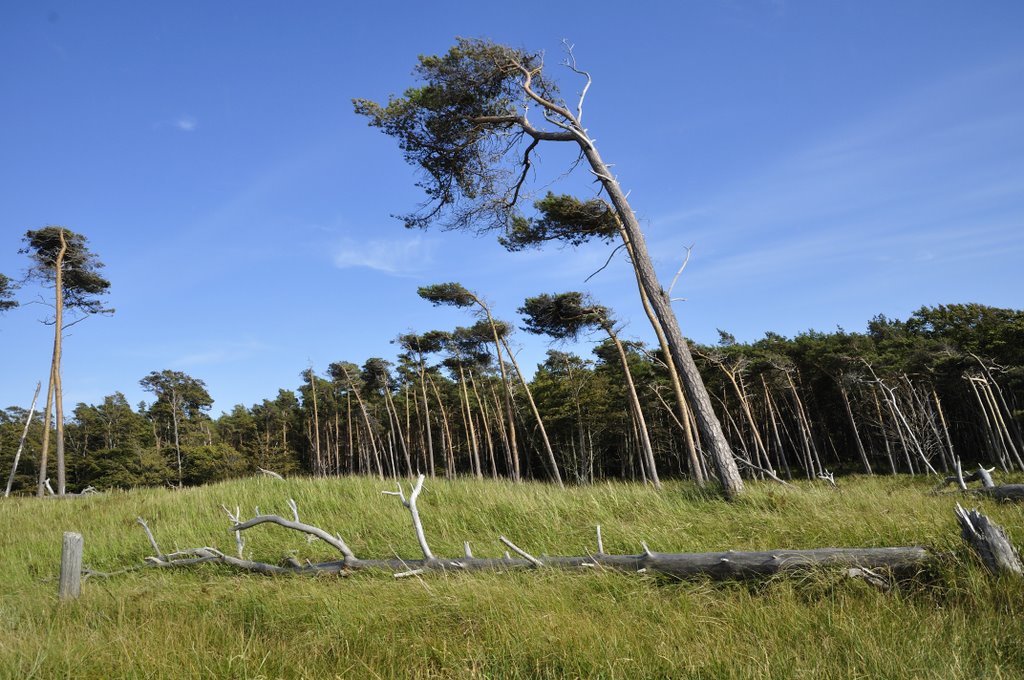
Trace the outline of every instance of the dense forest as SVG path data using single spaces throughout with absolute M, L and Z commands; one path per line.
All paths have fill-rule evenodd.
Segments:
M 550 480 L 582 485 L 610 477 L 650 482 L 666 477 L 715 478 L 687 405 L 680 404 L 661 351 L 606 333 L 589 358 L 551 348 L 529 381 L 508 350 L 509 324 L 482 320 L 473 326 L 401 336 L 393 343 L 401 351 L 391 359 L 373 357 L 297 371 L 297 387 L 281 388 L 275 397 L 211 418 L 212 399 L 202 381 L 178 371 L 155 371 L 139 381 L 154 399 L 134 406 L 119 392 L 99 403 L 75 405 L 65 428 L 68 490 L 124 488 L 145 485 L 194 485 L 268 470 L 279 474 L 405 476 L 416 474 Z M 740 343 L 723 330 L 718 345 L 691 347 L 744 477 L 810 478 L 837 473 L 926 474 L 950 469 L 953 460 L 1024 471 L 1024 312 L 971 303 L 922 307 L 904 321 L 876 316 L 863 332 L 806 332 L 791 339 L 770 333 L 754 343 Z M 34 492 L 45 427 L 38 411 L 31 421 L 12 492 Z M 28 409 L 11 407 L 0 413 L 0 465 L 9 472 L 25 426 Z M 526 305 L 527 331 L 540 332 L 536 309 Z

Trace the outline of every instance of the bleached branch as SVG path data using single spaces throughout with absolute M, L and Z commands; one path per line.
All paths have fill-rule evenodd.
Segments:
M 381 494 L 394 496 L 398 497 L 403 505 L 409 510 L 418 542 L 424 555 L 425 560 L 429 562 L 435 559 L 428 545 L 423 528 L 416 503 L 418 497 L 422 489 L 425 475 L 420 473 L 407 501 L 401 483 L 397 483 L 398 492 L 384 491 Z
M 241 524 L 240 509 L 237 505 L 233 514 L 226 506 L 222 505 L 221 508 L 227 515 L 234 525 Z M 234 531 L 239 560 L 243 558 L 244 540 L 240 531 Z
M 504 536 L 500 536 L 499 539 L 502 543 L 538 568 L 544 566 L 543 562 L 528 553 L 517 546 Z
M 163 554 L 160 549 L 153 534 L 150 529 L 146 521 L 140 516 L 136 520 L 143 528 L 158 559 L 163 559 Z
M 687 266 L 692 254 L 693 244 L 689 246 L 685 247 L 686 254 L 683 262 L 673 278 L 667 293 L 670 297 L 679 278 Z
M 260 524 L 271 523 L 316 537 L 324 541 L 339 551 L 344 557 L 346 562 L 356 560 L 355 556 L 345 542 L 339 537 L 333 536 L 320 528 L 297 521 L 290 521 L 276 515 L 260 515 L 230 528 L 234 531 L 243 531 Z M 297 517 L 297 509 L 293 508 Z

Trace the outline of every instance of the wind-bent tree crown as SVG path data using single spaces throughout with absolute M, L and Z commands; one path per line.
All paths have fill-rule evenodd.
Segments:
M 610 329 L 613 322 L 608 309 L 595 303 L 587 296 L 580 292 L 574 291 L 558 294 L 544 294 L 526 299 L 524 305 L 518 309 L 526 324 L 523 329 L 533 334 L 546 335 L 561 340 L 572 340 L 578 338 L 581 333 L 594 328 Z
M 395 341 L 407 352 L 421 356 L 439 352 L 443 348 L 446 335 L 444 331 L 434 330 L 421 334 L 410 333 L 398 336 Z
M 368 389 L 377 391 L 389 389 L 393 382 L 391 374 L 392 363 L 380 357 L 371 357 L 365 361 L 361 370 L 361 374 L 364 382 Z
M 549 193 L 533 204 L 540 215 L 536 217 L 514 216 L 505 233 L 497 239 L 508 250 L 517 251 L 540 246 L 547 242 L 558 241 L 575 247 L 593 239 L 609 242 L 619 236 L 619 221 L 614 211 L 604 200 L 596 198 L 584 201 L 570 195 Z
M 418 295 L 436 306 L 452 306 L 462 308 L 470 307 L 479 303 L 478 298 L 473 293 L 457 282 L 447 282 L 417 288 Z
M 62 247 L 62 234 L 66 249 L 63 255 L 63 303 L 65 308 L 79 311 L 86 314 L 111 313 L 112 309 L 104 308 L 97 296 L 106 294 L 111 286 L 110 282 L 98 274 L 98 270 L 104 266 L 88 248 L 88 242 L 85 236 L 59 226 L 48 226 L 41 229 L 27 231 L 23 239 L 25 246 L 19 252 L 30 256 L 33 263 L 27 274 L 29 278 L 51 283 L 55 280 L 57 259 Z
M 153 371 L 138 382 L 141 387 L 155 395 L 156 399 L 152 409 L 156 411 L 167 408 L 175 409 L 186 418 L 194 418 L 209 410 L 213 404 L 213 399 L 208 392 L 204 381 L 182 372 L 168 369 L 161 371 Z
M 458 38 L 455 46 L 441 56 L 420 56 L 413 74 L 424 84 L 406 90 L 402 97 L 390 97 L 385 106 L 368 99 L 353 99 L 356 113 L 367 116 L 370 125 L 397 139 L 407 162 L 422 171 L 423 178 L 418 184 L 427 194 L 427 201 L 417 212 L 401 217 L 407 227 L 426 227 L 439 219 L 451 228 L 505 228 L 509 225 L 530 165 L 530 154 L 540 141 L 577 141 L 580 136 L 571 130 L 579 123 L 559 96 L 558 87 L 543 74 L 543 55 L 478 39 Z M 555 129 L 538 128 L 527 118 L 530 104 L 550 103 L 543 116 Z M 530 143 L 516 163 L 507 162 L 508 157 L 527 138 Z

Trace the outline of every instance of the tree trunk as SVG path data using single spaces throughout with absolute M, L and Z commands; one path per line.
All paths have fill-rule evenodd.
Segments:
M 515 370 L 519 378 L 528 402 L 538 427 L 547 456 L 550 469 L 552 475 L 559 487 L 564 488 L 564 484 L 562 480 L 554 453 L 541 417 L 533 398 L 528 383 L 506 341 L 503 337 L 501 341 L 507 352 Z
M 657 472 L 657 468 L 646 422 L 628 363 L 628 359 L 623 346 L 617 335 L 610 326 L 605 326 L 605 330 L 616 347 L 623 369 L 626 380 L 628 398 L 633 412 L 642 448 L 644 466 L 650 477 L 653 486 L 657 489 L 661 488 L 660 480 Z
M 474 473 L 478 479 L 482 479 L 483 476 L 477 437 L 473 420 L 473 416 L 470 404 L 468 388 L 466 384 L 466 378 L 461 361 L 458 365 L 460 378 L 461 394 L 464 400 L 465 408 L 465 424 L 469 439 Z
M 840 372 L 838 383 L 845 410 L 853 432 L 856 445 L 867 475 L 873 474 L 865 449 L 861 440 L 852 409 L 847 392 L 843 383 L 843 374 Z
M 591 139 L 580 140 L 580 146 L 594 173 L 601 182 L 613 205 L 631 244 L 633 265 L 665 334 L 671 357 L 684 385 L 688 402 L 698 424 L 702 441 L 712 455 L 725 496 L 732 499 L 743 492 L 743 483 L 731 450 L 716 416 L 709 396 L 680 328 L 667 293 L 659 282 L 648 252 L 642 229 L 620 186 L 598 153 Z
M 512 404 L 511 386 L 507 373 L 501 350 L 501 342 L 496 325 L 488 307 L 477 297 L 473 296 L 474 301 L 479 305 L 484 312 L 492 332 L 498 366 L 500 371 L 504 394 L 505 410 L 508 423 L 506 443 L 508 447 L 508 453 L 513 466 L 511 470 L 513 481 L 521 482 L 520 462 L 517 442 L 515 420 Z
M 698 458 L 697 450 L 690 424 L 690 420 L 686 413 L 687 405 L 682 383 L 674 362 L 666 335 L 650 303 L 649 298 L 641 280 L 638 269 L 633 267 L 643 308 L 650 323 L 655 332 L 659 345 L 666 360 L 664 364 L 669 375 L 680 417 L 677 421 L 683 429 L 687 448 L 691 473 L 700 488 L 705 485 L 705 481 Z M 619 226 L 620 235 L 632 261 L 635 257 L 631 242 L 620 221 Z
M 498 476 L 496 466 L 495 453 L 491 431 L 489 423 L 489 415 L 485 400 L 481 399 L 475 380 L 470 373 L 470 383 L 481 414 L 481 421 L 484 431 L 488 454 L 489 464 L 492 478 L 496 480 Z
M 384 479 L 384 474 L 381 460 L 381 456 L 377 446 L 368 412 L 365 403 L 361 398 L 360 392 L 356 388 L 349 373 L 342 362 L 341 365 L 349 390 L 356 397 L 357 405 L 362 415 L 375 465 L 379 478 Z
M 776 417 L 776 410 L 765 379 L 762 373 L 761 378 L 763 387 L 767 412 L 774 440 L 777 447 L 777 462 L 779 462 L 785 471 L 787 480 L 792 480 L 792 474 L 778 428 Z
M 313 468 L 314 476 L 322 475 L 321 444 L 320 439 L 320 431 L 318 405 L 316 385 L 316 378 L 311 367 L 308 371 L 312 395 L 313 410 L 314 452 L 315 460 Z
M 54 394 L 56 434 L 56 455 L 58 490 L 58 495 L 65 495 L 66 489 L 64 426 L 61 373 L 64 301 L 63 296 L 63 264 L 67 246 L 63 229 L 59 232 L 61 246 L 55 262 L 55 328 L 52 375 Z
M 407 476 L 412 477 L 413 475 L 410 453 L 406 445 L 406 441 L 402 431 L 400 418 L 391 395 L 389 381 L 385 380 L 384 391 L 385 408 L 387 409 L 390 404 L 389 421 L 393 415 L 392 427 L 396 430 L 395 437 L 399 442 L 405 460 Z
M 26 421 L 13 462 L 11 472 L 6 487 L 4 497 L 9 497 L 16 474 L 16 472 L 33 417 L 39 394 L 42 384 L 38 381 L 27 417 Z
M 951 462 L 956 460 L 953 444 L 951 440 L 947 423 L 943 411 L 940 399 L 933 384 L 932 391 L 932 396 L 935 403 L 945 439 L 945 443 L 947 447 L 949 459 Z
M 449 420 L 442 396 L 434 380 L 428 376 L 429 381 L 434 392 L 442 416 L 443 428 L 442 434 L 446 436 L 447 441 L 447 445 L 443 446 L 445 454 L 446 478 L 451 479 L 455 478 L 454 461 L 454 442 L 452 438 L 449 424 Z

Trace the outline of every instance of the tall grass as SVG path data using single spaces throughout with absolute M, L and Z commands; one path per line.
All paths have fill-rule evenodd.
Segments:
M 582 554 L 595 549 L 594 524 L 602 524 L 606 552 L 638 552 L 642 540 L 658 551 L 924 545 L 945 556 L 936 567 L 885 592 L 833 572 L 781 577 L 750 583 L 677 582 L 638 573 L 536 571 L 434 575 L 395 581 L 386 573 L 361 572 L 349 577 L 264 577 L 210 565 L 180 570 L 145 569 L 85 582 L 81 600 L 60 604 L 56 599 L 56 576 L 62 531 L 77 530 L 85 536 L 85 564 L 106 572 L 140 563 L 152 550 L 135 517 L 145 516 L 164 550 L 212 545 L 233 553 L 235 543 L 221 505 L 288 515 L 287 498 L 296 499 L 302 520 L 340 534 L 360 557 L 420 556 L 407 512 L 396 499 L 379 494 L 394 485 L 376 480 L 253 479 L 179 491 L 143 490 L 59 501 L 13 499 L 0 503 L 0 676 L 14 678 L 264 678 L 291 677 L 552 678 L 908 677 L 973 678 L 1024 677 L 1024 582 L 991 578 L 961 544 L 952 511 L 953 497 L 929 495 L 929 483 L 901 477 L 842 479 L 840 492 L 809 482 L 794 489 L 756 485 L 744 499 L 730 504 L 685 483 L 669 483 L 662 492 L 620 482 L 560 490 L 544 484 L 428 480 L 418 503 L 434 554 L 458 556 L 466 539 L 477 557 L 504 553 L 496 537 L 503 533 L 533 554 Z M 246 556 L 273 563 L 288 553 L 301 560 L 336 559 L 329 546 L 272 525 L 247 531 Z M 1019 505 L 998 505 L 986 500 L 977 503 L 1019 543 L 1024 542 L 1024 512 Z

